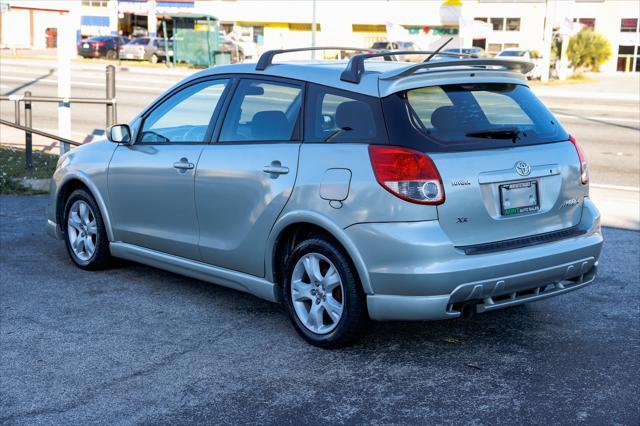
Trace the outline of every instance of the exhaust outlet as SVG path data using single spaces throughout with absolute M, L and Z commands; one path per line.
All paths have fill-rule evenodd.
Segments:
M 473 317 L 476 311 L 474 303 L 467 303 L 462 306 L 461 311 L 462 316 L 466 319 L 469 319 Z

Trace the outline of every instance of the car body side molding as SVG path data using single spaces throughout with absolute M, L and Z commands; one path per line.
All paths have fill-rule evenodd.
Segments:
M 113 256 L 137 262 L 204 281 L 249 293 L 266 300 L 277 303 L 274 284 L 262 278 L 227 269 L 221 268 L 195 261 L 130 244 L 119 242 L 112 242 L 109 247 Z

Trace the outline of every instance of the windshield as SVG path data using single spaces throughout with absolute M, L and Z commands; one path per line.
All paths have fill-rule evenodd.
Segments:
M 405 120 L 414 131 L 412 146 L 417 149 L 453 150 L 462 149 L 481 149 L 487 147 L 509 146 L 513 144 L 527 145 L 565 140 L 569 137 L 550 112 L 526 86 L 507 83 L 473 83 L 425 87 L 409 90 L 403 93 L 392 95 L 385 102 L 385 116 L 389 108 L 402 109 L 397 98 L 404 99 Z M 392 119 L 391 127 L 397 128 L 402 122 Z M 401 133 L 411 134 L 404 128 Z
M 526 51 L 503 51 L 497 56 L 504 56 L 517 57 L 521 57 L 525 55 Z
M 128 43 L 128 44 L 135 45 L 147 45 L 149 42 L 149 38 L 137 38 Z
M 376 42 L 372 45 L 372 49 L 387 49 L 392 48 L 392 44 L 389 42 Z

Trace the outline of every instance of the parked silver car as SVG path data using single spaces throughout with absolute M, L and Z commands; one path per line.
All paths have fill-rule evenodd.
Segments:
M 166 47 L 165 46 L 165 39 L 153 37 L 140 37 L 132 40 L 119 48 L 119 59 L 138 60 L 146 60 L 155 63 L 167 60 L 167 55 L 170 61 L 173 56 L 173 40 L 166 40 Z M 165 48 L 168 47 L 168 56 L 167 53 L 167 49 Z
M 77 266 L 88 271 L 108 267 L 113 257 L 128 259 L 240 290 L 284 305 L 299 335 L 316 346 L 333 347 L 349 344 L 366 329 L 368 320 L 441 320 L 491 311 L 566 293 L 593 282 L 603 241 L 599 213 L 589 197 L 587 164 L 578 144 L 528 88 L 524 75 L 532 64 L 512 59 L 456 59 L 414 64 L 391 61 L 365 61 L 390 52 L 357 54 L 348 61 L 271 63 L 278 50 L 264 53 L 257 65 L 246 63 L 205 69 L 173 86 L 128 123 L 110 128 L 109 139 L 78 147 L 60 158 L 51 186 L 47 228 L 50 234 L 65 240 L 68 253 Z

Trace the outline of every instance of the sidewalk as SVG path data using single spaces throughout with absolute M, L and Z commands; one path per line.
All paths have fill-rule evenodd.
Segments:
M 590 81 L 583 83 L 576 83 L 564 86 L 533 86 L 532 89 L 538 96 L 545 97 L 567 98 L 578 99 L 586 99 L 609 100 L 640 103 L 640 80 L 637 73 L 604 74 L 596 73 L 587 73 L 586 75 Z
M 181 66 L 173 68 L 162 64 L 139 63 L 135 61 L 111 61 L 99 59 L 93 60 L 72 60 L 72 70 L 93 71 L 103 71 L 107 65 L 114 65 L 117 72 L 134 73 L 148 75 L 161 75 L 186 76 L 201 70 L 197 68 L 190 68 Z M 7 65 L 22 66 L 32 68 L 39 68 L 46 69 L 57 68 L 57 58 L 44 58 L 40 57 L 34 58 L 18 58 L 14 57 L 0 56 L 0 65 Z

